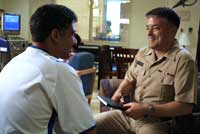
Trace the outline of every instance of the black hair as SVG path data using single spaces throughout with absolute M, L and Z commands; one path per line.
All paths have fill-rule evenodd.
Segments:
M 80 36 L 76 33 L 74 35 L 77 41 L 77 44 L 81 44 L 81 40 L 82 41 Z
M 180 23 L 180 18 L 176 12 L 172 9 L 167 7 L 158 7 L 160 8 L 155 8 L 146 13 L 145 17 L 146 15 L 146 17 L 154 15 L 152 16 L 156 16 L 164 18 L 172 24 L 176 26 L 178 30 Z
M 30 29 L 32 37 L 32 40 L 36 42 L 41 42 L 45 40 L 49 35 L 54 28 L 61 30 L 67 29 L 69 25 L 70 24 L 77 21 L 77 17 L 75 13 L 70 9 L 62 5 L 52 4 L 47 4 L 38 8 L 35 12 L 31 17 L 30 22 Z
M 73 46 L 73 51 L 76 52 L 78 51 L 78 47 L 81 45 L 85 45 L 84 44 L 82 41 L 80 36 L 76 33 L 74 35 L 75 39 L 76 37 L 77 43 L 75 44 L 73 44 L 72 48 Z

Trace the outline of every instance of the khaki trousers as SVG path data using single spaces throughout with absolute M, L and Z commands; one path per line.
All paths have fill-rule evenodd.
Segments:
M 143 118 L 139 120 L 135 120 L 125 115 L 119 110 L 110 110 L 112 111 L 105 112 L 95 115 L 96 123 L 97 134 L 168 134 L 169 132 L 169 127 L 167 123 L 165 122 L 161 122 L 159 119 L 155 118 Z

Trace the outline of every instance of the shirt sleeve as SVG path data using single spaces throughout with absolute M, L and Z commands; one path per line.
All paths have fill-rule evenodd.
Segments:
M 125 79 L 131 82 L 134 82 L 135 84 L 136 80 L 136 76 L 135 72 L 136 66 L 135 60 L 134 60 L 130 67 L 128 69 L 125 75 Z
M 190 58 L 187 57 L 189 56 L 181 56 L 178 62 L 177 69 L 175 77 L 174 85 L 175 91 L 175 100 L 180 102 L 189 103 L 197 103 L 197 70 L 195 62 Z
M 58 120 L 60 127 L 61 131 L 64 133 L 80 133 L 85 131 L 95 126 L 95 122 L 92 113 L 88 104 L 82 88 L 82 84 L 80 78 L 67 66 L 64 67 L 66 68 L 60 67 L 59 66 L 58 76 L 54 93 L 51 99 L 56 110 L 58 115 Z

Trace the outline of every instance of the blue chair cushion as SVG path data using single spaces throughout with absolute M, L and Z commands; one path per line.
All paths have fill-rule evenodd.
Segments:
M 68 63 L 70 65 L 76 70 L 81 70 L 91 68 L 94 66 L 94 58 L 95 58 L 93 54 L 88 52 L 79 52 L 75 54 L 70 58 L 70 59 Z M 83 87 L 85 95 L 87 95 L 91 94 L 90 91 L 92 84 L 93 80 L 92 82 L 92 74 L 89 74 L 81 76 L 82 84 L 83 82 Z

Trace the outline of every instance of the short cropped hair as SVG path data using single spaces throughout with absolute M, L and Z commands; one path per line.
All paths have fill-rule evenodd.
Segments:
M 155 8 L 146 13 L 145 17 L 146 15 L 146 17 L 151 16 L 156 16 L 164 18 L 169 21 L 169 22 L 177 27 L 178 30 L 180 23 L 180 18 L 176 12 L 170 8 L 166 7 L 158 7 L 160 8 Z
M 52 4 L 47 4 L 38 8 L 31 17 L 30 22 L 30 29 L 32 37 L 32 40 L 36 42 L 43 42 L 49 35 L 54 28 L 61 30 L 67 29 L 70 24 L 77 21 L 77 17 L 75 13 L 70 9 L 62 5 Z

